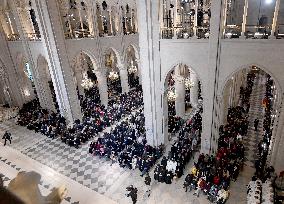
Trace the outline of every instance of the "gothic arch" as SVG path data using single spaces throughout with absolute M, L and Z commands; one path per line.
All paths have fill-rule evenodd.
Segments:
M 191 66 L 188 66 L 187 63 L 181 62 L 180 60 L 180 62 L 172 64 L 169 68 L 162 77 L 161 81 L 165 83 L 163 83 L 163 89 L 161 90 L 165 91 L 166 90 L 165 87 L 166 83 L 169 79 L 171 73 L 175 68 L 176 66 L 181 65 L 185 65 L 187 66 L 189 70 L 193 71 L 197 76 L 197 77 L 201 84 L 206 84 L 203 82 L 205 82 L 200 76 L 196 70 L 196 69 Z
M 114 53 L 117 65 L 117 67 L 119 70 L 124 68 L 123 66 L 122 59 L 120 54 L 115 48 L 111 47 L 107 49 L 106 49 L 104 53 L 103 59 L 105 62 L 105 56 L 111 52 L 112 52 Z
M 278 91 L 278 96 L 280 100 L 278 101 L 282 101 L 282 96 L 283 90 L 280 84 L 278 79 L 277 78 L 270 70 L 263 66 L 256 63 L 250 63 L 252 64 L 244 65 L 243 65 L 237 68 L 226 77 L 222 83 L 221 88 L 219 90 L 218 97 L 222 97 L 228 81 L 239 72 L 243 70 L 251 67 L 254 66 L 258 68 L 271 76 L 275 83 L 276 87 L 276 88 Z

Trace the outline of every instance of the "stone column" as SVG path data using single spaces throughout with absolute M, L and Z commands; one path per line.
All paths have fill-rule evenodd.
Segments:
M 195 0 L 195 10 L 194 23 L 194 27 L 193 32 L 194 30 L 194 36 L 192 37 L 197 38 L 197 18 L 198 14 L 199 0 Z
M 177 39 L 176 27 L 177 25 L 177 0 L 174 0 L 173 16 L 173 22 L 174 20 L 173 28 L 174 26 L 173 31 L 173 39 Z
M 222 11 L 222 1 L 212 1 L 211 7 L 211 11 L 212 15 L 210 21 L 210 29 L 208 66 L 212 72 L 208 73 L 207 81 L 202 84 L 204 90 L 203 95 L 203 107 L 202 122 L 203 124 L 201 138 L 201 152 L 206 153 L 210 153 L 214 154 L 214 151 L 217 147 L 214 141 L 218 140 L 219 134 L 219 127 L 215 126 L 219 121 L 218 115 L 220 106 L 218 98 L 219 82 L 219 71 L 218 67 L 220 66 L 220 51 L 222 32 L 221 28 L 222 26 L 222 20 L 223 16 Z
M 95 70 L 95 74 L 97 78 L 98 82 L 98 87 L 100 95 L 101 104 L 106 106 L 107 108 L 108 102 L 108 92 L 107 79 L 106 72 L 103 70 L 97 70 L 96 72 Z
M 185 88 L 184 77 L 177 75 L 175 77 L 175 91 L 177 95 L 177 97 L 175 103 L 176 115 L 182 118 L 184 117 L 185 113 Z
M 48 65 L 55 91 L 57 100 L 59 106 L 60 112 L 67 120 L 67 122 L 72 122 L 77 119 L 81 119 L 82 117 L 81 109 L 80 104 L 78 99 L 76 87 L 73 81 L 73 76 L 70 62 L 68 58 L 63 31 L 60 18 L 61 18 L 60 13 L 57 6 L 57 0 L 48 0 L 44 1 L 38 0 L 34 0 L 37 10 L 36 12 L 42 37 L 42 43 L 47 54 L 48 58 Z
M 128 73 L 127 68 L 121 67 L 119 69 L 120 80 L 121 80 L 122 93 L 128 93 L 129 91 L 128 75 Z
M 284 164 L 283 160 L 284 148 L 283 149 L 284 141 L 284 117 L 284 111 L 283 104 L 281 101 L 281 109 L 277 114 L 277 122 L 276 129 L 274 126 L 273 133 L 274 137 L 273 137 L 271 142 L 272 142 L 271 156 L 268 157 L 272 158 L 270 160 L 270 165 L 273 165 L 277 173 L 278 173 L 284 170 Z M 283 94 L 282 97 L 284 96 Z
M 80 22 L 81 30 L 83 30 L 83 21 L 81 12 L 82 8 L 80 6 L 76 9 L 78 9 L 78 14 Z
M 10 12 L 5 12 L 9 25 L 9 26 L 11 33 L 11 34 L 15 34 L 11 20 L 9 13 Z
M 111 9 L 108 9 L 107 13 L 108 11 L 109 21 L 109 30 L 111 35 L 113 35 L 113 31 L 112 18 L 112 14 L 111 16 L 112 12 L 111 14 Z
M 197 77 L 196 73 L 192 72 L 190 72 L 190 79 L 192 83 L 193 81 L 194 85 L 195 86 L 191 87 L 190 92 L 190 100 L 191 104 L 193 107 L 197 107 L 198 103 L 198 83 L 199 81 Z
M 75 68 L 75 73 L 76 85 L 78 86 L 79 94 L 85 96 L 84 89 L 81 84 L 82 84 L 83 77 L 82 74 L 82 70 L 76 70 Z
M 248 0 L 245 0 L 244 8 L 243 17 L 242 25 L 241 38 L 245 38 L 246 24 L 247 18 L 248 4 Z
M 159 145 L 167 142 L 167 131 L 166 127 L 167 121 L 167 117 L 164 112 L 163 106 L 165 106 L 164 95 L 164 87 L 160 87 L 160 67 L 159 44 L 159 32 L 160 28 L 159 19 L 159 1 L 137 0 L 137 18 L 138 22 L 140 55 L 142 80 L 143 94 L 144 106 L 145 122 L 146 136 L 148 144 L 153 145 Z
M 271 32 L 271 35 L 268 37 L 271 39 L 276 39 L 275 33 L 276 35 L 276 29 L 277 25 L 278 17 L 280 6 L 280 0 L 276 0 L 274 15 L 273 20 Z

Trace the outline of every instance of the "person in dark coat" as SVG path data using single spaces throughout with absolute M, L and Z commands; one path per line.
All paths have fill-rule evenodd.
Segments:
M 128 197 L 131 197 L 133 204 L 136 204 L 137 200 L 137 195 L 138 189 L 134 187 L 131 185 L 125 189 L 130 192 L 129 193 L 125 195 Z
M 151 191 L 151 178 L 148 173 L 147 173 L 145 177 L 145 178 L 144 182 L 147 188 L 146 193 L 149 198 Z
M 173 175 L 172 172 L 168 171 L 167 172 L 165 178 L 165 183 L 167 184 L 171 184 L 172 182 Z
M 12 139 L 11 135 L 12 134 L 7 131 L 6 130 L 2 138 L 3 139 L 5 140 L 4 145 L 5 147 L 7 140 L 10 142 L 11 145 L 11 139 Z

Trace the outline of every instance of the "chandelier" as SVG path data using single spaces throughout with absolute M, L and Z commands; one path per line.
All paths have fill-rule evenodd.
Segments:
M 168 91 L 167 95 L 168 99 L 170 102 L 174 102 L 176 100 L 177 96 L 177 95 L 174 89 L 172 88 L 171 87 Z
M 91 79 L 89 79 L 86 73 L 85 73 L 83 77 L 84 77 L 82 81 L 81 86 L 85 89 L 89 90 L 90 89 L 94 86 L 94 84 Z
M 129 63 L 131 63 L 128 70 L 129 73 L 132 74 L 136 73 L 138 71 L 137 67 L 133 64 L 133 60 L 131 60 L 131 62 Z
M 191 78 L 186 78 L 185 81 L 185 86 L 186 90 L 190 90 L 194 85 L 194 82 L 189 79 Z
M 113 81 L 117 80 L 119 77 L 118 73 L 114 71 L 111 71 L 109 74 L 109 79 Z

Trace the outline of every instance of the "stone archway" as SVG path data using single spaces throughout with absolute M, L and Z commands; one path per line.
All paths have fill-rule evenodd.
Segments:
M 102 69 L 98 69 L 96 61 L 91 55 L 84 51 L 82 51 L 74 58 L 73 63 L 73 76 L 74 82 L 77 88 L 79 98 L 80 98 L 81 101 L 83 98 L 87 98 L 91 99 L 98 104 L 101 103 L 105 105 L 107 104 L 108 97 L 107 96 L 107 86 L 106 77 L 104 72 Z
M 168 136 L 168 132 L 173 133 L 177 131 L 172 125 L 182 122 L 182 120 L 186 120 L 191 114 L 192 111 L 200 108 L 202 98 L 201 93 L 202 95 L 202 89 L 200 80 L 195 71 L 185 64 L 179 63 L 170 70 L 166 76 L 164 84 L 163 103 L 164 124 L 165 136 L 166 137 Z
M 142 79 L 141 75 L 141 71 L 139 65 L 139 55 L 137 50 L 133 45 L 129 45 L 125 52 L 124 63 L 125 61 L 125 66 L 127 67 L 128 75 L 128 81 L 130 88 L 133 88 L 139 86 L 140 83 L 141 85 L 141 79 Z
M 105 72 L 106 70 L 108 89 L 109 97 L 111 98 L 116 96 L 121 93 L 125 93 L 129 91 L 127 69 L 122 65 L 121 58 L 118 52 L 113 48 L 109 48 L 105 53 L 104 58 Z
M 282 95 L 281 86 L 275 77 L 263 67 L 258 65 L 246 65 L 232 73 L 227 77 L 221 91 L 221 95 L 220 99 L 221 105 L 220 117 L 221 124 L 225 125 L 229 123 L 228 115 L 231 115 L 232 110 L 237 107 L 242 110 L 243 114 L 247 115 L 252 123 L 256 119 L 258 119 L 260 124 L 265 124 L 260 130 L 259 136 L 253 145 L 261 144 L 261 147 L 265 147 L 265 152 L 261 154 L 269 161 L 271 157 L 275 158 L 277 153 L 278 145 L 282 131 L 278 127 L 278 117 L 284 113 L 281 113 Z M 256 160 L 258 159 L 256 155 L 260 148 L 247 148 L 247 153 L 249 158 Z M 250 138 L 255 136 L 254 132 L 249 132 L 249 129 L 246 137 Z M 248 161 L 252 162 L 254 161 L 250 160 Z

